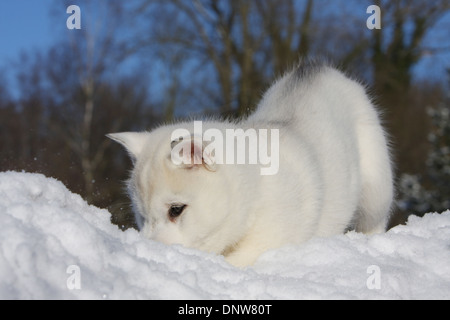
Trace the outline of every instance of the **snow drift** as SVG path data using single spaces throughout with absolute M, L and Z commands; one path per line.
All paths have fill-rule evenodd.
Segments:
M 111 223 L 109 212 L 86 204 L 81 197 L 68 191 L 62 183 L 39 174 L 4 172 L 0 174 L 0 299 L 315 299 L 450 299 L 450 211 L 439 214 L 428 214 L 421 218 L 411 216 L 406 226 L 397 226 L 384 234 L 369 236 L 353 232 L 329 238 L 315 238 L 301 246 L 285 247 L 265 253 L 252 268 L 239 269 L 227 264 L 222 257 L 179 246 L 169 246 L 142 238 L 136 230 L 121 231 Z

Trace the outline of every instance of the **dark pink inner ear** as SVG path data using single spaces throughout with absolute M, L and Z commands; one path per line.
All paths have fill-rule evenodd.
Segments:
M 194 165 L 199 165 L 203 164 L 203 146 L 201 142 L 198 142 L 194 140 L 191 140 L 191 164 Z
M 203 158 L 202 154 L 203 150 L 202 141 L 191 137 L 192 138 L 185 138 L 178 143 L 172 144 L 172 151 L 176 157 L 176 164 L 181 165 L 186 168 L 191 168 L 197 165 L 201 165 L 203 162 Z
M 176 157 L 175 161 L 171 160 L 176 164 L 189 169 L 203 165 L 207 169 L 211 171 L 215 171 L 215 162 L 213 156 L 210 154 L 204 155 L 204 148 L 203 143 L 201 140 L 194 137 L 186 138 L 181 141 L 177 143 L 172 142 L 172 152 L 174 152 Z

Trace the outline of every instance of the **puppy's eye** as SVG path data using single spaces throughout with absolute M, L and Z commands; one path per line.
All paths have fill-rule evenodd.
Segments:
M 182 214 L 182 213 L 186 207 L 186 205 L 182 204 L 173 204 L 169 209 L 168 213 L 169 217 L 169 219 L 173 221 L 175 219 Z

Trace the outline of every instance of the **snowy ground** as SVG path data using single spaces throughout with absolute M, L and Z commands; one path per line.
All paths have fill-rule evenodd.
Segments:
M 231 266 L 221 257 L 177 246 L 168 246 L 142 238 L 135 230 L 121 231 L 110 223 L 110 212 L 86 204 L 79 196 L 68 191 L 61 182 L 36 174 L 5 172 L 0 174 L 0 299 L 307 299 L 311 298 L 332 299 L 450 299 L 450 211 L 440 214 L 429 214 L 422 218 L 411 217 L 406 226 L 398 226 L 381 235 L 367 236 L 353 232 L 325 239 L 314 239 L 301 246 L 284 247 L 264 254 L 253 267 L 242 270 Z

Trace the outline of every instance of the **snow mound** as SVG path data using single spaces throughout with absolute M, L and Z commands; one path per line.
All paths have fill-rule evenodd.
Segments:
M 406 226 L 397 226 L 384 234 L 369 236 L 352 232 L 334 237 L 313 239 L 301 246 L 290 246 L 266 252 L 252 268 L 239 269 L 227 264 L 222 257 L 179 246 L 167 246 L 144 238 L 135 230 L 120 231 L 116 226 L 111 224 L 109 212 L 86 204 L 81 197 L 68 191 L 62 183 L 39 174 L 4 172 L 0 174 L 0 299 L 306 299 L 314 298 L 329 299 L 450 299 L 450 211 L 439 214 L 428 214 L 422 218 L 412 216 Z

